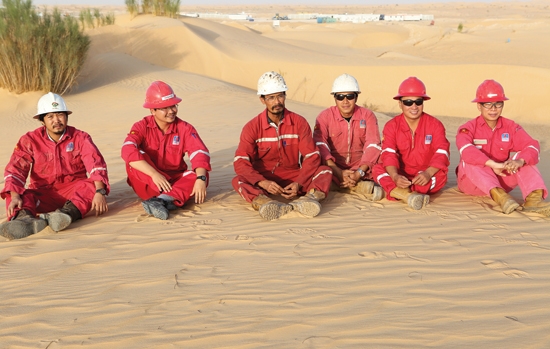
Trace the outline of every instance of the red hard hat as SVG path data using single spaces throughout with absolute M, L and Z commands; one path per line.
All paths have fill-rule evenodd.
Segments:
M 504 93 L 504 89 L 503 89 L 502 85 L 494 80 L 486 80 L 481 83 L 477 89 L 476 94 L 476 98 L 472 102 L 480 103 L 491 102 L 495 102 L 508 100 Z
M 404 97 L 414 97 L 416 96 L 421 97 L 425 100 L 432 99 L 426 95 L 426 87 L 422 81 L 415 77 L 409 77 L 401 83 L 398 90 L 398 94 L 392 99 L 398 100 Z
M 164 108 L 175 105 L 182 101 L 182 99 L 177 97 L 174 93 L 171 87 L 167 84 L 161 81 L 154 81 L 149 87 L 146 92 L 145 102 L 143 105 L 144 108 L 153 109 L 160 108 Z

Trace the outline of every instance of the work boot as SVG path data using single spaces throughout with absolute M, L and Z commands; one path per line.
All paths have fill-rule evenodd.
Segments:
M 311 218 L 316 216 L 320 213 L 321 209 L 321 205 L 319 202 L 325 198 L 325 194 L 320 191 L 315 189 L 311 189 L 307 194 L 291 202 L 290 204 L 294 210 L 299 212 L 303 215 Z
M 374 181 L 359 181 L 355 187 L 351 187 L 350 190 L 357 193 L 361 194 L 367 197 L 371 201 L 379 201 L 385 197 L 385 193 L 383 189 L 379 186 L 375 185 Z
M 423 208 L 425 204 L 429 203 L 429 195 L 421 194 L 415 192 L 411 192 L 409 188 L 402 188 L 396 187 L 390 192 L 390 196 L 397 199 L 401 200 L 407 203 L 409 207 L 415 210 L 419 210 Z
M 166 201 L 156 197 L 154 197 L 147 200 L 142 201 L 142 205 L 144 209 L 148 214 L 152 215 L 157 218 L 163 220 L 167 220 L 169 214 L 169 210 L 168 210 Z
M 550 203 L 543 201 L 543 189 L 539 189 L 531 192 L 525 199 L 523 206 L 523 211 L 528 212 L 533 212 L 541 214 L 547 217 L 550 217 Z
M 0 235 L 4 236 L 10 240 L 23 238 L 28 236 L 39 232 L 46 228 L 48 224 L 45 220 L 34 217 L 28 210 L 23 209 L 19 211 L 14 219 L 0 224 Z
M 519 205 L 512 197 L 501 188 L 496 187 L 490 190 L 490 195 L 493 200 L 498 204 L 499 204 L 504 214 L 509 214 L 517 209 Z
M 57 209 L 56 211 L 44 214 L 40 214 L 41 218 L 46 220 L 51 229 L 57 232 L 61 231 L 65 229 L 73 222 L 78 220 L 82 218 L 81 214 L 77 207 L 69 200 L 64 205 L 61 209 Z
M 291 205 L 279 202 L 271 199 L 265 195 L 260 194 L 251 202 L 252 206 L 255 210 L 259 211 L 260 216 L 266 220 L 270 221 L 275 220 L 288 213 L 293 209 Z

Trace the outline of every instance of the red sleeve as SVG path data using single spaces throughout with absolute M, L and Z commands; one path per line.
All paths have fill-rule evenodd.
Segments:
M 520 126 L 516 124 L 514 127 L 515 131 L 514 136 L 513 134 L 514 150 L 518 152 L 513 156 L 513 159 L 518 159 L 523 158 L 526 164 L 531 165 L 535 165 L 539 163 L 540 157 L 540 146 L 538 141 L 534 139 Z
M 373 112 L 368 109 L 365 109 L 366 113 L 366 130 L 364 144 L 363 154 L 360 165 L 368 165 L 370 169 L 377 163 L 382 149 L 381 144 L 379 129 L 377 119 Z
M 318 116 L 316 120 L 314 129 L 313 134 L 313 139 L 320 152 L 321 158 L 325 164 L 329 160 L 335 160 L 331 153 L 331 150 L 328 144 L 329 127 L 330 119 L 329 121 L 330 113 L 330 108 L 321 112 Z
M 133 125 L 124 142 L 122 146 L 121 152 L 121 156 L 126 163 L 127 164 L 134 161 L 145 160 L 144 156 L 140 153 L 141 145 L 144 140 L 146 136 L 146 123 L 145 119 L 140 120 L 142 121 L 137 122 Z
M 434 146 L 435 152 L 432 157 L 428 166 L 437 168 L 440 170 L 445 170 L 449 168 L 450 162 L 450 143 L 446 137 L 446 132 L 443 124 L 438 120 L 434 118 L 433 133 L 433 138 L 432 143 Z
M 246 124 L 242 130 L 238 147 L 235 153 L 234 162 L 234 169 L 236 174 L 245 178 L 247 182 L 253 185 L 265 179 L 259 172 L 255 170 L 252 164 L 257 154 L 257 147 L 256 143 L 257 135 L 257 125 L 256 125 L 257 117 Z
M 208 150 L 195 128 L 188 123 L 185 132 L 185 147 L 184 151 L 188 154 L 191 164 L 193 171 L 197 168 L 204 168 L 208 171 L 211 171 L 210 159 L 210 155 Z
M 99 150 L 93 142 L 89 134 L 82 132 L 78 134 L 82 142 L 81 157 L 84 164 L 89 175 L 89 179 L 102 182 L 106 187 L 106 188 L 109 193 L 110 187 L 108 177 L 107 165 L 102 155 Z
M 306 120 L 300 117 L 296 119 L 300 143 L 299 144 L 299 149 L 302 159 L 301 169 L 296 181 L 298 184 L 303 185 L 308 179 L 312 178 L 320 165 L 321 161 L 321 156 L 313 140 L 311 129 Z
M 33 161 L 33 152 L 31 139 L 28 135 L 24 135 L 20 139 L 15 148 L 8 164 L 5 169 L 4 175 L 5 181 L 4 188 L 1 193 L 1 198 L 6 198 L 8 192 L 15 192 L 21 195 L 24 193 L 26 181 Z
M 382 150 L 380 158 L 381 162 L 384 167 L 393 166 L 400 168 L 399 160 L 399 156 L 397 154 L 397 145 L 396 134 L 397 126 L 396 117 L 388 122 L 385 126 L 383 130 Z

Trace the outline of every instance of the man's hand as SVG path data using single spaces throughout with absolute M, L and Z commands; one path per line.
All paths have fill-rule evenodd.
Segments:
M 507 175 L 504 172 L 505 169 L 506 171 L 505 163 L 500 163 L 496 162 L 493 160 L 489 160 L 484 164 L 487 166 L 491 168 L 496 175 L 504 177 Z
M 423 186 L 427 184 L 431 181 L 432 176 L 430 176 L 427 172 L 423 171 L 424 172 L 420 172 L 412 179 L 411 183 L 416 185 Z
M 281 195 L 285 192 L 283 188 L 276 183 L 277 182 L 266 180 L 265 180 L 258 182 L 258 184 L 257 185 L 261 188 L 265 190 L 269 193 L 275 195 Z
M 93 197 L 91 209 L 95 210 L 96 216 L 96 217 L 108 211 L 108 208 L 105 196 L 99 193 L 95 193 L 94 197 Z
M 351 170 L 343 170 L 342 172 L 343 180 L 340 185 L 343 188 L 348 188 L 356 186 L 361 177 L 360 174 L 355 171 Z
M 284 198 L 288 199 L 292 199 L 298 196 L 298 191 L 299 193 L 300 185 L 296 182 L 294 182 L 288 185 L 284 188 L 284 192 L 281 194 Z
M 168 192 L 172 190 L 171 184 L 169 182 L 163 175 L 158 172 L 157 172 L 151 175 L 152 182 L 153 181 L 154 182 L 160 192 Z
M 15 213 L 15 208 L 22 209 L 22 204 L 23 202 L 19 194 L 15 192 L 11 192 L 11 201 L 9 205 L 7 210 L 8 212 L 8 216 L 13 216 Z
M 523 165 L 524 167 L 525 161 L 522 159 L 518 159 L 520 160 L 508 160 L 504 162 L 504 166 L 506 170 L 510 173 L 514 173 L 515 174 Z
M 410 181 L 404 176 L 397 174 L 392 177 L 391 177 L 395 184 L 400 188 L 406 188 L 410 187 L 411 184 L 412 186 L 412 182 Z
M 195 196 L 195 203 L 200 204 L 204 202 L 206 195 L 206 182 L 198 178 L 195 182 L 192 193 L 191 192 L 190 196 Z

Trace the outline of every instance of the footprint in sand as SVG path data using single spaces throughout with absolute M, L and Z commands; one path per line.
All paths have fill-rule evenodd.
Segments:
M 516 269 L 511 269 L 506 262 L 498 260 L 482 260 L 481 263 L 489 268 L 496 270 L 503 270 L 503 274 L 511 278 L 529 278 L 529 274 L 526 272 Z
M 309 228 L 291 228 L 287 229 L 286 233 L 293 234 L 298 234 L 302 235 L 305 234 L 309 234 L 316 233 L 317 231 L 313 229 Z
M 412 272 L 408 274 L 408 277 L 414 280 L 417 280 L 422 281 L 423 277 L 421 273 L 414 271 L 416 272 Z
M 364 252 L 358 253 L 358 255 L 364 258 L 371 259 L 385 259 L 388 257 L 382 252 L 377 251 L 374 251 L 370 252 Z
M 223 221 L 220 219 L 209 219 L 211 220 L 206 220 L 196 221 L 191 223 L 191 227 L 196 230 L 210 230 L 221 224 Z

